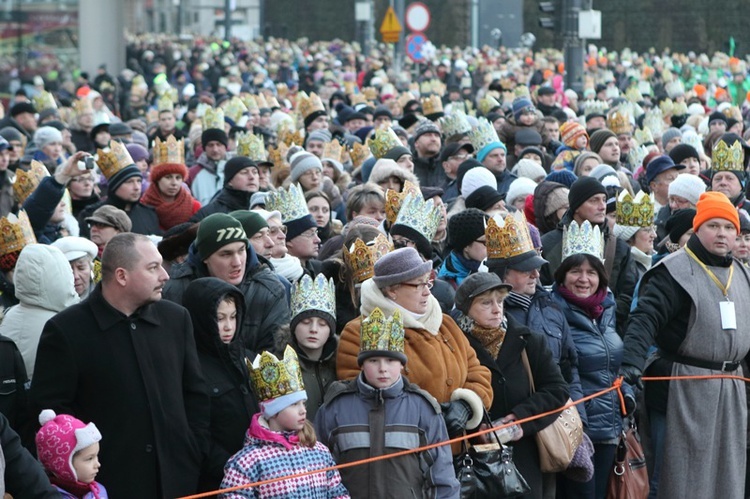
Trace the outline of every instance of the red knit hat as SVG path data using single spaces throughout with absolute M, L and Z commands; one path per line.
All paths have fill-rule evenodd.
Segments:
M 565 145 L 571 148 L 575 148 L 575 144 L 577 139 L 582 136 L 585 136 L 588 142 L 589 138 L 588 134 L 583 126 L 576 122 L 565 122 L 560 127 L 561 139 Z
M 156 183 L 163 177 L 169 174 L 180 174 L 185 181 L 188 177 L 188 170 L 185 165 L 176 163 L 164 163 L 158 165 L 152 166 L 150 173 L 150 179 L 152 183 Z
M 741 231 L 739 216 L 737 209 L 729 200 L 726 195 L 720 192 L 709 191 L 709 192 L 702 193 L 696 206 L 696 214 L 693 220 L 693 229 L 696 233 L 700 226 L 705 222 L 714 218 L 719 218 L 727 220 L 733 223 L 738 233 Z

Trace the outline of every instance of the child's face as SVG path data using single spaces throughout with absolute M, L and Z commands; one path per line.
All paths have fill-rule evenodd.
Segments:
M 286 408 L 273 417 L 269 419 L 269 428 L 275 431 L 301 431 L 306 421 L 306 400 L 302 400 Z
M 327 322 L 321 317 L 308 317 L 299 322 L 296 327 L 294 332 L 298 345 L 306 352 L 316 352 L 322 350 L 330 335 L 330 328 Z
M 524 111 L 522 115 L 520 116 L 519 123 L 524 126 L 531 126 L 536 121 L 537 117 L 534 111 L 529 109 Z
M 576 149 L 581 150 L 586 148 L 588 144 L 588 140 L 585 135 L 584 137 L 583 135 L 577 138 L 575 143 Z
M 365 360 L 362 366 L 362 370 L 366 380 L 369 385 L 377 389 L 383 389 L 391 386 L 398 381 L 403 366 L 399 360 L 388 357 L 372 357 Z
M 236 331 L 237 310 L 233 299 L 225 299 L 220 302 L 217 311 L 217 318 L 218 330 L 221 341 L 225 344 L 229 344 L 232 340 Z
M 100 449 L 99 443 L 95 443 L 75 453 L 73 457 L 72 464 L 78 478 L 78 481 L 85 483 L 92 483 L 97 475 L 100 468 L 100 464 L 98 459 L 99 447 Z

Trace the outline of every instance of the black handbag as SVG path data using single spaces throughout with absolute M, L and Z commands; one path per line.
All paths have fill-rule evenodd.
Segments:
M 466 440 L 462 441 L 462 451 L 454 460 L 454 465 L 461 490 L 460 495 L 461 499 L 494 498 L 512 498 L 522 496 L 530 491 L 530 487 L 513 462 L 512 448 L 501 444 L 492 431 L 489 435 L 494 435 L 495 442 L 481 445 L 467 445 Z M 490 425 L 489 418 L 485 412 L 485 418 Z

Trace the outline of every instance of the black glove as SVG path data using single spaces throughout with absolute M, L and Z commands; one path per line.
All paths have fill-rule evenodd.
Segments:
M 634 366 L 630 365 L 621 365 L 618 375 L 623 377 L 625 382 L 642 390 L 643 386 L 641 379 L 642 373 L 640 369 Z
M 456 436 L 460 435 L 465 431 L 467 422 L 472 417 L 472 410 L 468 403 L 462 400 L 453 401 L 441 404 L 442 411 L 449 437 L 453 438 Z
M 628 417 L 634 414 L 637 406 L 634 396 L 628 394 L 623 397 L 624 399 L 625 409 L 626 413 L 625 416 Z

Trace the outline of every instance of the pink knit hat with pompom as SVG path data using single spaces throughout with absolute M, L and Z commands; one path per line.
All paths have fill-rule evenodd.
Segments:
M 47 409 L 40 412 L 39 421 L 42 426 L 35 437 L 38 457 L 44 468 L 62 479 L 70 481 L 79 481 L 72 464 L 73 457 L 75 453 L 91 445 L 100 441 L 102 437 L 99 431 L 93 423 L 86 424 L 71 415 L 56 415 L 54 411 Z

